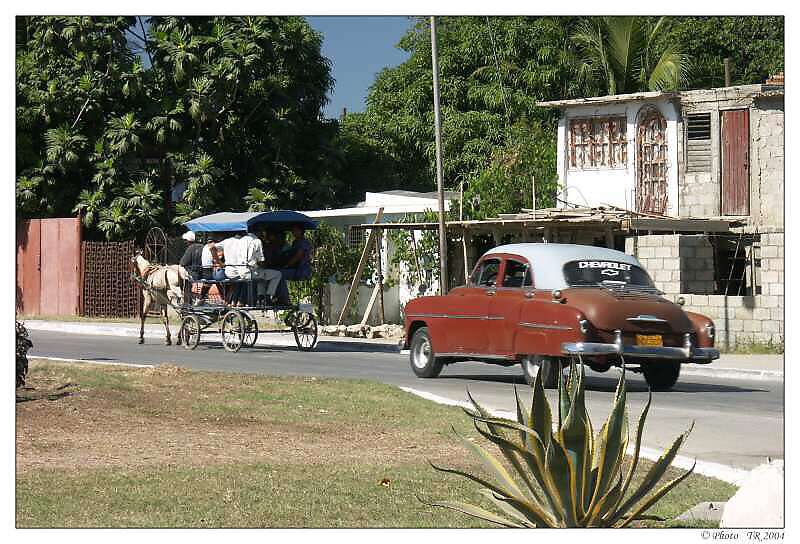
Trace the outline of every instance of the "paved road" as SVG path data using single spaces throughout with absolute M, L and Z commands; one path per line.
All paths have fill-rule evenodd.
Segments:
M 30 355 L 149 364 L 171 363 L 200 370 L 368 379 L 410 388 L 457 400 L 464 400 L 467 386 L 480 403 L 494 409 L 513 411 L 513 383 L 522 383 L 521 370 L 471 362 L 446 367 L 439 379 L 417 379 L 409 368 L 407 354 L 356 351 L 345 344 L 321 341 L 314 352 L 302 353 L 291 347 L 256 347 L 233 354 L 224 351 L 220 345 L 206 342 L 193 351 L 153 342 L 140 346 L 133 338 L 71 334 L 35 330 L 30 332 L 34 345 Z M 654 393 L 644 441 L 646 446 L 663 449 L 694 420 L 695 428 L 682 454 L 690 457 L 748 470 L 771 458 L 783 458 L 784 387 L 782 382 L 762 380 L 741 380 L 688 376 L 682 378 L 671 392 Z M 597 431 L 608 413 L 618 373 L 597 374 L 587 369 L 587 406 Z M 647 388 L 641 376 L 628 373 L 629 418 L 633 428 L 647 397 Z M 524 388 L 520 395 L 527 400 Z

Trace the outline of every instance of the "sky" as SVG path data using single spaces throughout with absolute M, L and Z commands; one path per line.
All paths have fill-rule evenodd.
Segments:
M 349 112 L 364 112 L 366 97 L 370 86 L 373 82 L 376 74 L 386 67 L 398 66 L 408 58 L 408 54 L 395 46 L 413 22 L 407 17 L 396 16 L 392 17 L 362 16 L 357 17 L 339 16 L 319 16 L 307 18 L 309 24 L 316 30 L 323 34 L 322 54 L 332 61 L 332 76 L 335 80 L 335 86 L 329 97 L 330 101 L 326 106 L 324 113 L 326 118 L 339 118 L 344 107 Z

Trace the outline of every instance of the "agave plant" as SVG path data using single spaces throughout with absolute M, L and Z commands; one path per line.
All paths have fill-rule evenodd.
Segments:
M 629 441 L 624 369 L 618 382 L 612 410 L 596 437 L 585 406 L 583 365 L 576 365 L 573 360 L 567 381 L 560 380 L 557 419 L 554 427 L 553 414 L 544 393 L 541 377 L 537 375 L 534 382 L 531 410 L 526 411 L 516 392 L 517 421 L 493 416 L 467 393 L 475 410 L 465 409 L 478 432 L 497 447 L 507 462 L 507 466 L 481 446 L 461 438 L 494 475 L 489 478 L 431 464 L 435 469 L 465 477 L 483 486 L 481 492 L 497 511 L 462 502 L 434 502 L 429 504 L 449 508 L 505 527 L 624 527 L 637 520 L 660 519 L 644 513 L 693 472 L 694 468 L 657 489 L 658 484 L 690 433 L 691 427 L 672 444 L 648 470 L 637 486 L 631 486 L 638 465 L 642 434 L 651 399 L 650 394 L 638 423 L 632 457 L 626 461 L 625 456 Z

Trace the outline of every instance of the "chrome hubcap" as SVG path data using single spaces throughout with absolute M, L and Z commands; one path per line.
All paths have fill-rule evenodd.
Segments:
M 429 357 L 431 352 L 430 343 L 426 340 L 419 343 L 414 351 L 414 362 L 415 366 L 419 368 L 423 368 L 427 365 Z

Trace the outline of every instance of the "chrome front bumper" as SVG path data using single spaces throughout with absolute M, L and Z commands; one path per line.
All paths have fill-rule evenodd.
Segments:
M 615 331 L 615 343 L 571 342 L 562 343 L 562 352 L 569 355 L 618 355 L 634 358 L 652 358 L 678 360 L 702 364 L 707 364 L 720 357 L 720 352 L 715 348 L 703 348 L 692 346 L 690 334 L 685 334 L 683 347 L 654 347 L 630 345 L 623 345 L 621 331 Z

